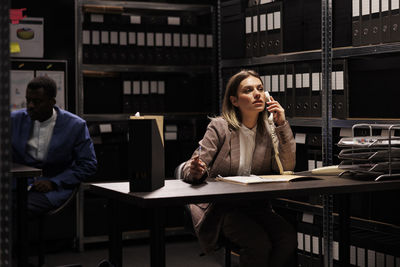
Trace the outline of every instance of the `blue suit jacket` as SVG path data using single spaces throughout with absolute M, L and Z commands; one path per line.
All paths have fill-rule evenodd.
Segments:
M 41 168 L 43 173 L 39 179 L 47 179 L 57 184 L 57 189 L 44 194 L 54 206 L 60 206 L 68 197 L 76 185 L 95 173 L 97 164 L 94 148 L 85 121 L 79 117 L 67 111 L 61 109 L 55 106 L 57 114 L 56 122 L 46 158 L 42 161 L 38 161 L 32 158 L 27 152 L 27 143 L 33 126 L 33 122 L 25 109 L 11 112 L 13 161 L 19 163 L 34 167 Z

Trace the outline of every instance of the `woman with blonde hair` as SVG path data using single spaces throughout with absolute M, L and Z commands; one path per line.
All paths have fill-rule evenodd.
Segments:
M 183 167 L 183 178 L 186 182 L 196 184 L 204 182 L 208 178 L 213 179 L 219 175 L 223 176 L 278 173 L 293 170 L 295 165 L 295 143 L 291 129 L 285 117 L 285 113 L 281 105 L 265 92 L 262 81 L 257 73 L 251 70 L 242 70 L 230 78 L 225 91 L 221 116 L 212 119 L 203 138 L 199 143 L 201 149 L 196 150 Z M 223 203 L 211 203 L 191 204 L 190 208 L 194 227 L 200 243 L 205 252 L 213 251 L 221 235 L 240 248 L 240 267 L 247 267 L 286 266 L 292 263 L 297 246 L 297 236 L 290 224 L 273 211 L 268 201 L 259 200 Z M 267 111 L 272 114 L 269 120 Z

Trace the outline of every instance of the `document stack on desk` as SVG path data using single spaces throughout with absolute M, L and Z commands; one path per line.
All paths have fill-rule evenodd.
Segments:
M 400 177 L 400 136 L 395 136 L 391 134 L 388 136 L 376 136 L 372 135 L 368 136 L 344 137 L 339 141 L 338 146 L 343 148 L 337 157 L 343 161 L 338 166 L 352 176 L 360 176 L 368 178 L 375 178 L 375 180 L 392 179 L 395 177 Z M 370 125 L 358 124 L 353 126 L 353 129 L 357 127 L 361 128 L 365 126 L 371 127 L 371 134 L 372 132 L 372 128 L 389 129 L 400 129 L 400 125 L 383 125 L 376 124 Z
M 219 176 L 215 180 L 234 183 L 247 185 L 248 184 L 266 183 L 283 182 L 293 182 L 298 181 L 313 180 L 317 180 L 320 178 L 298 175 L 258 175 L 260 176 L 255 175 L 252 175 L 248 176 L 229 176 L 225 177 Z

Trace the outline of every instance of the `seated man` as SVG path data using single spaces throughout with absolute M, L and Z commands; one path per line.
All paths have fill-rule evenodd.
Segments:
M 85 121 L 77 116 L 56 106 L 55 96 L 57 92 L 56 83 L 49 77 L 36 77 L 27 85 L 26 96 L 27 108 L 12 112 L 11 116 L 13 161 L 22 164 L 42 169 L 42 176 L 34 178 L 30 183 L 28 197 L 28 217 L 35 217 L 59 206 L 70 196 L 75 186 L 95 173 L 97 164 L 94 148 Z

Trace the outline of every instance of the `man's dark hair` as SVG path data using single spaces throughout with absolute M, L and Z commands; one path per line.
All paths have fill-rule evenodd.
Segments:
M 57 88 L 56 84 L 54 80 L 46 76 L 39 76 L 41 77 L 36 77 L 29 82 L 27 86 L 28 89 L 34 90 L 38 89 L 43 88 L 46 95 L 51 98 L 55 98 L 57 93 Z

